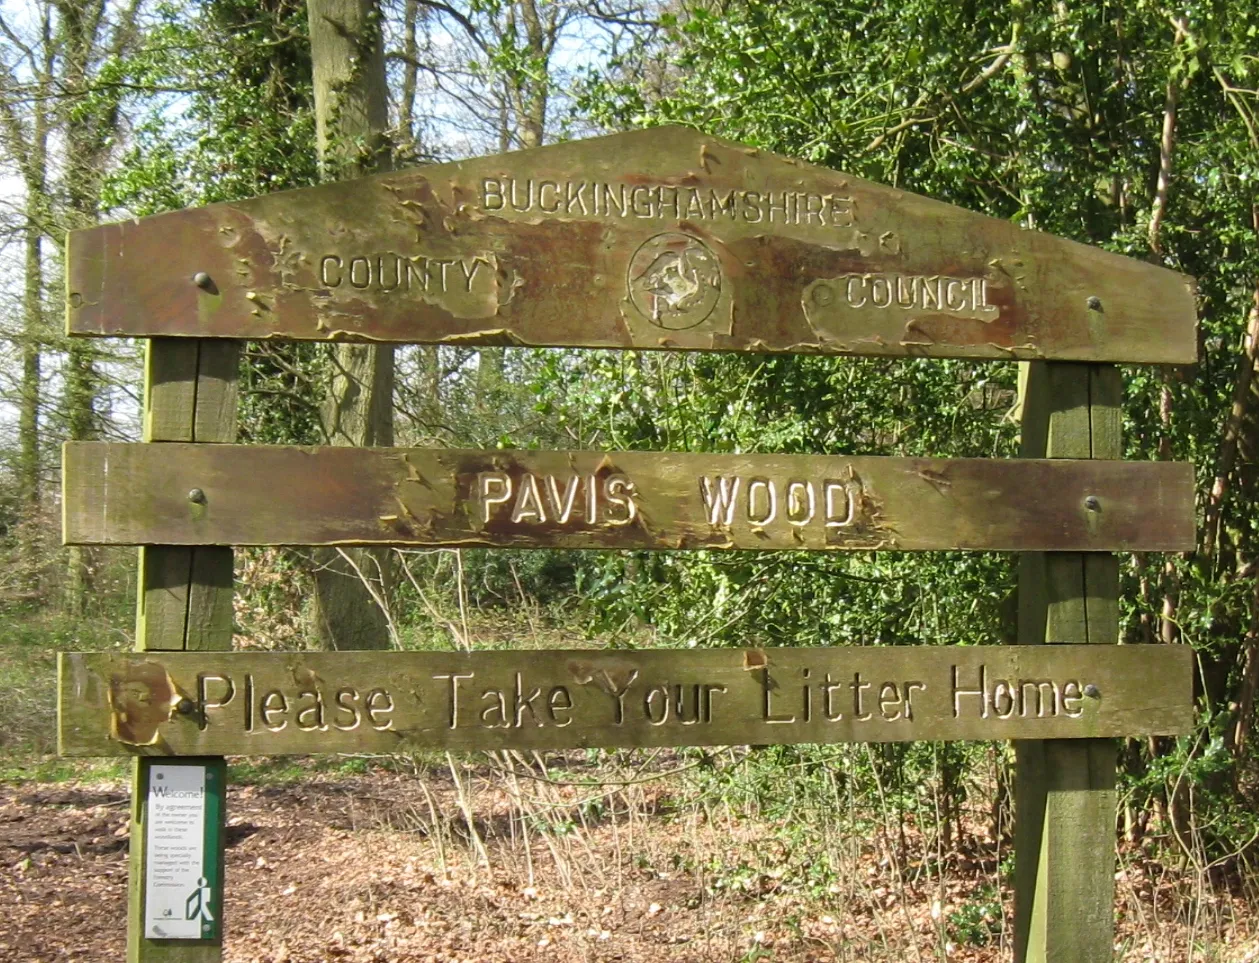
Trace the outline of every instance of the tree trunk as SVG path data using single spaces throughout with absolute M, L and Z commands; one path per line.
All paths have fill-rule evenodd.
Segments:
M 549 96 L 548 75 L 541 77 L 527 76 L 521 95 L 517 118 L 521 145 L 525 148 L 541 146 L 544 138 L 546 115 Z M 548 38 L 535 0 L 520 0 L 520 13 L 525 26 L 526 49 L 532 62 L 549 62 L 550 47 L 554 42 L 553 36 Z
M 22 590 L 30 592 L 38 592 L 41 547 L 37 532 L 41 501 L 40 423 L 42 342 L 44 328 L 42 299 L 43 291 L 42 232 L 33 208 L 39 202 L 28 182 L 27 189 L 28 221 L 25 230 L 25 246 L 22 363 L 18 419 L 19 450 L 16 471 L 18 507 L 23 523 L 20 546 L 22 570 L 21 574 Z
M 1250 621 L 1242 654 L 1242 678 L 1237 703 L 1236 719 L 1229 740 L 1235 758 L 1242 759 L 1248 747 L 1250 733 L 1253 725 L 1256 692 L 1259 687 L 1259 577 L 1256 577 L 1250 603 Z M 1235 780 L 1240 774 L 1240 767 L 1235 767 L 1234 774 Z
M 90 66 L 99 47 L 104 10 L 103 0 L 93 0 L 89 3 L 57 0 L 63 49 L 63 84 L 68 94 L 67 105 L 76 105 L 64 114 L 66 202 L 66 225 L 70 230 L 94 225 L 98 219 L 99 199 L 105 163 L 118 122 L 117 102 L 107 98 L 85 110 L 82 103 L 90 91 Z M 96 348 L 85 339 L 73 339 L 69 342 L 64 391 L 67 435 L 70 441 L 92 440 L 97 430 L 96 401 L 101 381 L 96 366 Z M 95 567 L 93 550 L 80 545 L 67 548 L 65 606 L 70 615 L 81 616 L 91 595 Z
M 387 101 L 380 11 L 374 0 L 307 0 L 311 45 L 318 144 L 323 181 L 360 176 L 390 167 L 390 149 L 387 137 Z M 321 646 L 331 650 L 386 648 L 391 642 L 387 609 L 392 580 L 387 550 L 358 550 L 326 550 L 316 553 L 315 590 L 315 620 Z M 395 359 L 391 347 L 339 344 L 331 348 L 333 376 L 322 412 L 330 443 L 347 446 L 388 446 L 393 444 L 392 403 Z
M 95 404 L 98 382 L 91 346 L 80 341 L 72 341 L 68 353 L 66 376 L 65 401 L 68 412 L 68 436 L 71 441 L 89 440 L 94 437 L 96 427 Z M 93 548 L 85 546 L 69 546 L 67 550 L 67 577 L 64 600 L 67 613 L 76 617 L 84 615 L 91 594 L 95 568 Z
M 1238 457 L 1239 443 L 1252 403 L 1252 386 L 1259 363 L 1259 280 L 1252 291 L 1252 303 L 1234 385 L 1233 399 L 1220 441 L 1213 484 L 1207 498 L 1199 557 L 1200 564 L 1210 570 L 1216 565 L 1214 557 L 1218 547 L 1223 510 Z M 1252 207 L 1252 224 L 1259 232 L 1259 204 Z
M 19 439 L 18 490 L 23 513 L 36 511 L 41 497 L 39 463 L 39 422 L 42 316 L 42 238 L 40 230 L 32 224 L 27 225 L 25 241 L 24 327 L 23 332 L 23 367 L 19 411 Z
M 414 163 L 419 153 L 417 132 L 415 128 L 415 110 L 419 72 L 419 49 L 417 38 L 420 16 L 419 0 L 405 0 L 403 18 L 403 72 L 402 87 L 399 102 L 399 128 L 401 141 L 398 146 L 401 156 Z

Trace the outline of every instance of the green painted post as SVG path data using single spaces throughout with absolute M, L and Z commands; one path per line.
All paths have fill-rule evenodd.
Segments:
M 1016 741 L 1015 963 L 1099 963 L 1113 959 L 1114 921 L 1114 862 L 1116 743 L 1112 740 Z M 1115 366 L 1033 362 L 1022 371 L 1023 426 L 1022 457 L 1119 459 L 1122 455 L 1121 430 L 1122 381 Z M 1118 557 L 1106 553 L 1024 553 L 1019 560 L 1019 642 L 1116 644 L 1118 640 Z M 1082 512 L 1105 512 L 1105 503 L 1086 499 Z
M 136 650 L 229 650 L 232 636 L 233 553 L 231 547 L 150 547 L 140 548 Z M 144 438 L 145 442 L 233 442 L 236 433 L 238 341 L 154 338 L 147 344 L 145 376 Z M 144 756 L 134 761 L 130 850 L 127 963 L 216 963 L 222 959 L 222 917 L 212 939 L 146 939 L 144 908 L 146 885 L 147 817 L 146 792 L 153 766 L 174 761 Z M 211 806 L 209 815 L 215 824 L 207 830 L 207 839 L 216 840 L 218 876 L 222 882 L 224 809 Z M 216 782 L 220 800 L 225 792 L 225 768 L 222 758 L 199 760 L 207 766 L 207 782 Z M 212 894 L 216 906 L 221 906 L 221 893 Z

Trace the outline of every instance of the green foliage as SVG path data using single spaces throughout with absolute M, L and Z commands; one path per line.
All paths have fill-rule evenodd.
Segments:
M 148 99 L 125 160 L 106 181 L 106 205 L 136 215 L 250 197 L 318 182 L 309 41 L 304 0 L 214 0 L 191 10 L 174 2 L 162 5 L 137 54 L 127 62 L 130 83 L 167 93 Z M 248 345 L 241 373 L 241 442 L 314 444 L 323 441 L 318 408 L 318 386 L 327 366 L 323 350 L 316 346 L 261 344 Z
M 130 762 L 125 759 L 112 759 L 74 760 L 44 755 L 35 756 L 23 753 L 0 761 L 0 784 L 38 783 L 42 784 L 75 782 L 73 783 L 113 782 L 130 777 Z
M 986 946 L 998 941 L 1003 927 L 1004 914 L 1000 895 L 992 885 L 985 885 L 956 910 L 947 915 L 947 930 L 954 941 L 965 945 Z
M 1221 461 L 1259 265 L 1255 185 L 1259 182 L 1258 9 L 1220 0 L 1173 14 L 1157 3 L 1044 4 L 922 0 L 864 5 L 788 0 L 689 6 L 668 18 L 658 48 L 633 54 L 656 68 L 589 76 L 580 106 L 610 127 L 680 123 L 1184 271 L 1198 278 L 1203 350 L 1198 365 L 1174 371 L 1128 369 L 1125 414 L 1126 458 L 1172 457 L 1197 464 L 1204 506 Z M 1013 402 L 1009 368 L 953 363 L 711 357 L 636 363 L 572 362 L 578 375 L 554 390 L 583 409 L 566 417 L 605 423 L 612 446 L 1004 456 L 1013 454 L 1016 428 L 1004 415 Z M 671 557 L 606 563 L 585 581 L 602 606 L 651 620 L 678 642 L 994 642 L 1009 634 L 1005 596 L 1014 585 L 1007 558 L 943 555 L 833 558 Z M 1235 429 L 1240 457 L 1227 476 L 1220 539 L 1210 550 L 1187 558 L 1145 556 L 1123 567 L 1124 637 L 1145 642 L 1162 626 L 1199 650 L 1205 699 L 1202 737 L 1129 756 L 1127 779 L 1144 807 L 1186 782 L 1212 788 L 1215 811 L 1225 812 L 1240 762 L 1231 743 L 1247 637 L 1259 623 L 1252 572 L 1258 558 L 1255 455 L 1259 426 L 1252 409 Z M 1165 197 L 1160 198 L 1158 172 L 1165 153 L 1173 171 Z M 1163 138 L 1170 90 L 1176 107 L 1170 141 Z M 1218 841 L 1243 839 L 1232 820 Z
M 127 64 L 127 82 L 152 91 L 123 162 L 106 182 L 106 207 L 123 209 L 138 216 L 186 206 L 243 198 L 318 182 L 309 48 L 304 0 L 213 0 L 193 9 L 174 2 L 163 4 L 138 53 Z
M 125 634 L 111 627 L 112 619 L 89 620 L 39 613 L 0 613 L 0 690 L 5 694 L 0 703 L 0 752 L 18 767 L 8 776 L 0 769 L 0 778 L 18 778 L 17 772 L 35 764 L 35 757 L 55 752 L 56 680 L 57 652 L 73 651 L 120 650 L 129 648 L 129 640 Z M 73 771 L 75 764 L 67 762 L 64 766 L 66 772 Z

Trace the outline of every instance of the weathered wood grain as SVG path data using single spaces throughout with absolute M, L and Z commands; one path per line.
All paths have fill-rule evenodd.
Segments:
M 1112 958 L 1114 937 L 1114 833 L 1116 802 L 1116 744 L 1107 738 L 1068 741 L 1020 741 L 1016 743 L 1015 906 L 1015 960 L 1019 963 L 1071 963 Z M 1028 458 L 1077 459 L 1114 459 L 1122 456 L 1121 421 L 1123 393 L 1119 372 L 1111 366 L 1031 363 L 1021 378 L 1024 397 L 1022 454 Z M 1057 552 L 1024 554 L 1019 561 L 1020 639 L 1035 642 L 1092 644 L 1112 650 L 1119 637 L 1118 560 L 1113 554 Z M 1148 653 L 1153 647 L 1130 647 Z
M 231 643 L 233 562 L 231 549 L 208 545 L 197 547 L 152 543 L 140 550 L 136 633 L 138 649 L 228 649 Z M 175 442 L 229 443 L 235 440 L 237 411 L 237 373 L 241 348 L 238 342 L 163 338 L 149 340 L 145 356 L 144 441 L 159 444 L 152 454 L 161 459 L 166 445 Z
M 366 544 L 665 549 L 717 548 L 842 550 L 1041 549 L 1180 550 L 1193 545 L 1192 470 L 1188 464 L 772 455 L 362 449 L 74 443 L 63 450 L 65 540 L 75 544 L 347 545 Z
M 1025 738 L 1038 735 L 1066 738 L 1187 732 L 1192 724 L 1191 655 L 1187 649 L 1166 647 L 1018 646 L 953 647 L 925 646 L 607 651 L 569 650 L 454 652 L 63 654 L 59 661 L 60 749 L 66 755 L 164 754 L 266 754 L 353 751 L 393 752 L 416 748 L 517 749 Z
M 1191 363 L 1197 355 L 1192 281 L 1173 272 L 873 183 L 676 127 L 664 127 L 451 164 L 437 165 L 72 232 L 68 248 L 68 324 L 71 334 L 305 339 L 834 353 L 838 354 Z

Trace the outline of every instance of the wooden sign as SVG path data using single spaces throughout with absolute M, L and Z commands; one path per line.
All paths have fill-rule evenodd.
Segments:
M 677 127 L 663 127 L 456 163 L 426 167 L 71 232 L 67 252 L 68 324 L 71 334 L 212 337 L 692 349 L 866 355 L 1189 363 L 1197 359 L 1193 281 L 1174 272 L 862 180 Z
M 226 793 L 226 767 L 222 759 L 196 760 L 165 760 L 147 767 L 144 794 L 144 932 L 147 939 L 210 940 L 220 939 L 223 897 L 223 816 Z
M 421 748 L 518 749 L 1097 737 L 1182 734 L 1192 727 L 1191 652 L 1186 646 L 1046 646 L 776 648 L 731 650 L 406 652 L 62 654 L 59 658 L 60 751 L 68 755 L 274 754 L 349 751 L 395 752 Z
M 174 444 L 70 443 L 63 452 L 64 538 L 70 544 L 261 545 L 370 544 L 579 548 L 893 550 L 979 549 L 1016 551 L 1185 550 L 1194 546 L 1192 468 L 1189 464 L 1051 460 L 932 459 L 828 456 L 318 448 Z

